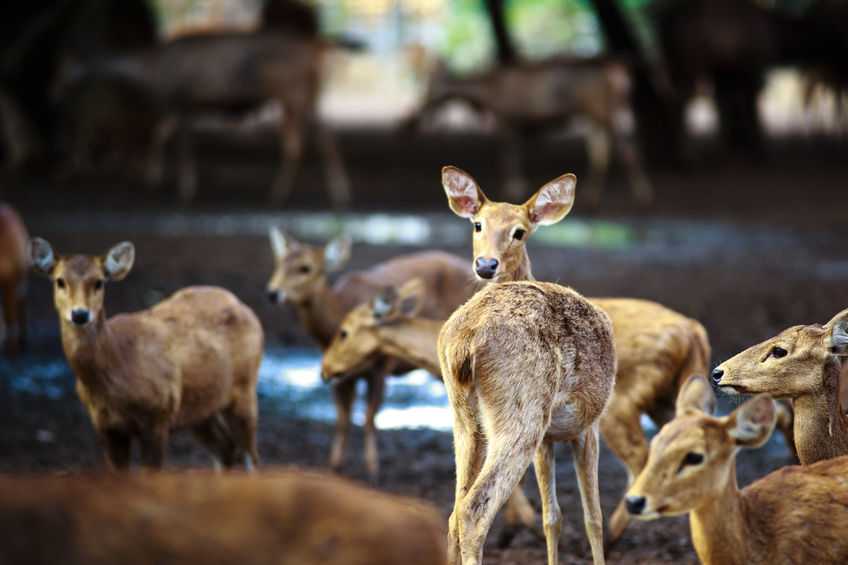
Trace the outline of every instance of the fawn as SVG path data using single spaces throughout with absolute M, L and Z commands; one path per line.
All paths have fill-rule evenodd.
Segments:
M 139 440 L 144 465 L 162 467 L 170 431 L 175 428 L 190 427 L 198 438 L 227 468 L 244 461 L 248 468 L 259 463 L 256 441 L 258 411 L 256 387 L 264 340 L 262 328 L 254 313 L 231 293 L 218 287 L 186 287 L 148 310 L 106 318 L 104 304 L 105 284 L 125 279 L 134 264 L 135 248 L 130 242 L 119 243 L 102 256 L 79 255 L 57 256 L 48 242 L 37 237 L 31 241 L 29 252 L 34 269 L 51 278 L 54 302 L 59 318 L 63 349 L 76 378 L 76 390 L 91 419 L 110 466 L 121 469 L 129 466 L 132 440 Z
M 27 253 L 27 242 L 29 238 L 25 227 L 19 215 L 10 205 L 0 204 L 0 291 L 2 291 L 2 302 L 6 352 L 12 356 L 25 348 L 27 335 L 26 320 L 26 293 L 29 264 Z
M 795 563 L 845 563 L 848 557 L 848 489 L 845 478 L 848 473 L 848 457 L 841 457 L 806 466 L 790 466 L 779 469 L 740 491 L 737 485 L 735 459 L 740 448 L 756 448 L 768 441 L 776 422 L 776 404 L 769 395 L 759 394 L 725 417 L 712 417 L 715 397 L 706 378 L 694 375 L 682 387 L 676 404 L 676 417 L 653 439 L 648 463 L 628 492 L 627 505 L 633 516 L 646 520 L 689 513 L 693 543 L 699 558 L 706 565 L 733 565 Z

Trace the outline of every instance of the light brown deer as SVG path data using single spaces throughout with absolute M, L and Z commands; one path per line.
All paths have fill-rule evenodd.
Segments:
M 27 255 L 27 242 L 29 238 L 23 222 L 17 212 L 9 205 L 0 203 L 0 292 L 2 292 L 2 303 L 5 338 L 5 347 L 7 354 L 13 355 L 24 349 L 27 335 L 26 318 L 26 294 L 29 263 Z
M 824 325 L 793 326 L 774 337 L 744 351 L 719 365 L 712 373 L 713 380 L 721 390 L 730 394 L 749 394 L 766 393 L 779 397 L 792 399 L 794 410 L 794 441 L 801 464 L 809 464 L 821 460 L 848 454 L 848 419 L 844 412 L 848 402 L 848 380 L 845 376 L 848 356 L 848 310 L 844 310 Z
M 48 242 L 37 237 L 30 242 L 30 258 L 35 269 L 51 278 L 54 302 L 59 318 L 63 349 L 76 378 L 76 390 L 87 411 L 112 468 L 126 468 L 130 463 L 132 440 L 139 440 L 144 465 L 162 467 L 169 435 L 172 428 L 191 428 L 199 440 L 206 445 L 221 464 L 231 467 L 244 461 L 248 467 L 258 464 L 256 433 L 258 412 L 256 386 L 263 347 L 263 330 L 255 314 L 228 291 L 214 287 L 187 287 L 150 309 L 107 318 L 104 306 L 105 284 L 124 279 L 133 267 L 135 252 L 132 243 L 120 242 L 102 256 L 77 255 L 57 256 Z
M 322 360 L 322 374 L 327 378 L 341 378 L 354 376 L 370 363 L 375 356 L 387 356 L 395 358 L 409 365 L 422 368 L 441 379 L 437 345 L 438 335 L 444 321 L 424 318 L 417 315 L 425 299 L 426 289 L 420 278 L 409 281 L 399 288 L 385 287 L 370 301 L 356 307 L 345 316 L 333 340 L 324 352 Z M 536 514 L 519 485 L 513 492 L 506 504 L 504 515 L 508 528 L 500 545 L 506 544 L 518 525 L 536 530 Z
M 66 476 L 0 477 L 0 526 L 6 539 L 0 548 L 0 563 L 107 565 L 118 563 L 129 565 L 183 565 L 189 563 L 263 565 L 442 565 L 444 561 L 443 519 L 430 503 L 373 491 L 335 477 L 296 471 L 248 474 L 213 474 L 209 472 Z
M 627 468 L 629 482 L 641 471 L 647 458 L 649 447 L 640 423 L 641 414 L 648 414 L 659 426 L 670 418 L 679 385 L 691 374 L 708 372 L 710 348 L 706 332 L 698 322 L 653 302 L 644 300 L 617 298 L 589 298 L 590 302 L 604 310 L 612 320 L 618 363 L 615 389 L 607 409 L 600 419 L 600 430 L 608 446 Z M 461 217 L 468 218 L 473 226 L 473 252 L 475 272 L 479 279 L 497 281 L 533 280 L 526 242 L 538 226 L 547 224 L 540 221 L 539 209 L 555 208 L 564 210 L 563 217 L 569 212 L 574 200 L 576 176 L 565 175 L 547 184 L 521 206 L 489 200 L 476 182 L 469 174 L 454 167 L 445 167 L 442 180 L 452 210 Z M 609 542 L 618 539 L 629 521 L 623 498 L 610 521 Z
M 327 276 L 343 267 L 350 255 L 350 241 L 343 238 L 335 239 L 323 247 L 304 244 L 276 229 L 272 229 L 269 236 L 277 265 L 268 283 L 269 300 L 274 304 L 289 302 L 293 305 L 301 324 L 323 350 L 330 344 L 345 314 L 356 306 L 369 299 L 386 284 L 401 284 L 413 278 L 421 278 L 427 290 L 421 309 L 422 315 L 443 320 L 469 296 L 474 287 L 465 262 L 454 256 L 443 252 L 421 252 L 398 257 L 379 264 L 368 270 L 348 273 L 330 287 Z M 365 454 L 366 466 L 371 480 L 376 481 L 379 473 L 379 465 L 375 418 L 383 399 L 385 377 L 391 373 L 411 370 L 415 366 L 398 366 L 395 359 L 378 355 L 356 374 L 368 381 L 368 403 L 365 422 Z M 356 379 L 331 379 L 337 414 L 336 427 L 330 457 L 331 468 L 339 470 L 342 463 L 350 426 L 351 408 L 355 395 Z
M 530 131 L 560 129 L 577 120 L 584 120 L 586 128 L 585 136 L 591 171 L 588 196 L 594 205 L 599 204 L 609 168 L 612 147 L 625 165 L 633 196 L 640 204 L 653 200 L 653 188 L 643 169 L 637 146 L 627 131 L 627 122 L 631 112 L 629 100 L 630 81 L 628 69 L 619 62 L 601 58 L 572 58 L 560 57 L 532 63 L 525 62 L 496 68 L 485 73 L 467 76 L 454 76 L 441 64 L 436 64 L 421 109 L 406 122 L 406 127 L 414 127 L 447 102 L 458 100 L 468 102 L 476 111 L 493 115 L 502 141 L 502 160 L 506 195 L 513 200 L 527 195 L 526 179 L 521 165 L 523 140 Z
M 757 448 L 767 441 L 775 425 L 776 405 L 769 395 L 758 395 L 724 417 L 710 416 L 715 404 L 715 398 L 705 377 L 696 376 L 690 379 L 681 390 L 677 403 L 677 415 L 652 441 L 648 463 L 628 492 L 627 503 L 632 514 L 646 520 L 689 513 L 693 544 L 700 561 L 706 565 L 744 565 L 796 563 L 836 564 L 848 562 L 848 482 L 848 457 L 841 457 L 806 466 L 790 466 L 779 469 L 739 491 L 736 477 L 736 455 L 740 448 Z

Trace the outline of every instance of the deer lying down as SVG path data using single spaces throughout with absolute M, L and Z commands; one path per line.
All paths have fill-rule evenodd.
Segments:
M 721 390 L 730 394 L 750 394 L 765 393 L 782 398 L 791 398 L 794 410 L 794 441 L 800 462 L 805 465 L 825 459 L 848 454 L 848 419 L 844 412 L 848 402 L 848 379 L 845 372 L 848 367 L 848 308 L 839 313 L 825 325 L 794 326 L 769 339 L 742 352 L 719 365 L 712 373 L 713 380 Z
M 376 492 L 330 476 L 312 473 L 290 471 L 256 474 L 167 473 L 96 476 L 0 477 L 0 528 L 5 542 L 0 545 L 0 563 L 91 565 L 184 565 L 188 563 L 262 565 L 440 565 L 445 562 L 442 517 L 431 505 L 415 500 Z
M 27 231 L 19 215 L 11 206 L 0 203 L 0 292 L 2 292 L 2 307 L 5 337 L 5 349 L 8 354 L 13 355 L 21 351 L 26 345 L 26 292 L 29 261 L 26 250 L 28 238 Z
M 256 386 L 263 348 L 263 330 L 255 314 L 228 291 L 213 287 L 187 287 L 150 309 L 107 318 L 104 307 L 105 283 L 125 279 L 134 264 L 134 246 L 128 242 L 119 243 L 102 256 L 56 255 L 48 242 L 37 237 L 30 242 L 31 261 L 36 270 L 48 276 L 53 284 L 54 303 L 59 317 L 63 349 L 76 378 L 76 390 L 91 419 L 111 467 L 126 468 L 130 462 L 132 440 L 139 440 L 144 465 L 162 467 L 169 433 L 174 428 L 190 427 L 221 464 L 231 467 L 244 461 L 250 466 L 259 463 L 256 443 L 257 409 Z
M 769 395 L 758 395 L 725 417 L 710 416 L 715 404 L 715 398 L 705 377 L 693 377 L 682 388 L 677 403 L 677 415 L 653 440 L 647 465 L 628 492 L 627 505 L 632 515 L 646 520 L 689 513 L 693 543 L 699 558 L 706 565 L 842 564 L 848 561 L 848 457 L 841 457 L 806 466 L 790 466 L 777 470 L 740 491 L 737 486 L 735 458 L 740 448 L 757 448 L 767 441 L 775 425 L 775 404 Z
M 423 316 L 444 320 L 454 309 L 465 301 L 473 290 L 473 283 L 465 262 L 451 254 L 431 251 L 408 254 L 378 264 L 367 270 L 346 273 L 331 287 L 327 279 L 329 274 L 342 268 L 350 256 L 350 240 L 338 238 L 323 246 L 314 246 L 302 243 L 274 228 L 269 234 L 276 265 L 267 287 L 271 304 L 292 303 L 301 324 L 322 349 L 327 349 L 345 314 L 358 305 L 368 300 L 386 284 L 401 284 L 413 278 L 421 278 L 427 291 L 421 310 Z M 368 403 L 364 427 L 366 467 L 372 481 L 378 480 L 379 466 L 375 419 L 383 400 L 384 378 L 390 374 L 410 371 L 415 365 L 396 366 L 397 360 L 383 356 L 376 356 L 365 366 L 360 367 L 355 377 L 368 379 Z M 356 379 L 331 379 L 337 415 L 335 432 L 330 458 L 331 467 L 338 470 L 342 465 L 351 419 L 351 409 L 356 390 Z

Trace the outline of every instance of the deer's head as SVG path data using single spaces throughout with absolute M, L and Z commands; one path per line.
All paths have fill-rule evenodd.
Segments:
M 714 418 L 711 413 L 715 406 L 715 397 L 705 377 L 693 376 L 682 386 L 677 400 L 675 418 L 663 427 L 651 442 L 649 457 L 646 465 L 627 493 L 626 504 L 631 515 L 646 520 L 687 513 L 715 500 L 735 477 L 734 470 L 736 453 L 743 447 L 755 448 L 765 443 L 772 433 L 776 420 L 775 402 L 769 395 L 760 395 L 746 402 L 728 416 Z
M 455 167 L 447 166 L 442 169 L 442 182 L 451 210 L 457 215 L 471 221 L 473 232 L 473 270 L 478 278 L 500 282 L 514 280 L 525 270 L 529 270 L 526 248 L 526 242 L 537 227 L 557 223 L 571 211 L 575 196 L 576 178 L 574 174 L 565 174 L 547 183 L 524 203 L 519 205 L 492 201 L 488 199 L 476 181 L 467 173 Z
M 275 269 L 267 285 L 268 297 L 273 304 L 281 304 L 288 300 L 294 303 L 299 303 L 307 299 L 317 290 L 325 285 L 327 274 L 340 269 L 345 265 L 350 255 L 351 242 L 348 238 L 340 237 L 331 241 L 324 246 L 313 246 L 298 241 L 276 228 L 272 228 L 269 233 L 271 245 L 275 260 Z
M 367 365 L 372 358 L 380 353 L 381 338 L 380 329 L 416 316 L 420 310 L 423 300 L 424 286 L 422 280 L 417 278 L 409 281 L 399 288 L 391 287 L 384 288 L 369 302 L 362 304 L 350 311 L 342 322 L 338 331 L 322 359 L 322 376 L 325 381 L 354 375 L 358 370 Z
M 99 319 L 103 313 L 104 290 L 106 282 L 119 281 L 126 277 L 134 263 L 134 245 L 129 242 L 118 243 L 102 256 L 82 255 L 60 256 L 55 253 L 51 245 L 45 239 L 35 238 L 29 242 L 29 257 L 34 269 L 50 278 L 53 284 L 54 304 L 61 320 L 82 327 Z
M 839 387 L 839 374 L 848 353 L 848 310 L 844 310 L 823 326 L 817 324 L 791 327 L 772 338 L 751 347 L 719 365 L 712 373 L 712 378 L 719 388 L 731 394 L 746 393 L 768 393 L 778 397 L 796 397 L 821 391 L 831 392 Z

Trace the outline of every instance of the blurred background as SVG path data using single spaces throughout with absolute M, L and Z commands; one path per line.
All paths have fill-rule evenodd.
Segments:
M 846 306 L 846 165 L 848 133 L 848 1 L 832 0 L 47 0 L 4 3 L 0 37 L 0 189 L 4 201 L 17 209 L 31 234 L 48 238 L 59 253 L 100 253 L 125 238 L 136 243 L 136 266 L 126 282 L 109 286 L 106 302 L 110 314 L 141 309 L 189 284 L 215 284 L 230 289 L 256 311 L 265 328 L 268 347 L 261 378 L 261 452 L 266 462 L 324 466 L 334 414 L 329 392 L 318 377 L 320 353 L 289 307 L 269 305 L 264 288 L 274 266 L 267 231 L 277 225 L 304 240 L 318 244 L 345 233 L 355 241 L 349 269 L 361 269 L 410 250 L 441 248 L 470 260 L 470 227 L 448 211 L 439 181 L 440 166 L 451 163 L 471 172 L 492 199 L 521 202 L 546 181 L 571 170 L 579 179 L 575 209 L 562 224 L 537 231 L 529 245 L 536 278 L 569 284 L 586 295 L 648 297 L 701 321 L 711 334 L 714 363 L 793 324 L 825 321 Z M 0 361 L 0 470 L 88 468 L 97 463 L 97 448 L 61 350 L 49 283 L 33 276 L 28 282 L 28 350 Z M 451 504 L 453 474 L 447 403 L 440 383 L 419 371 L 391 382 L 378 427 L 397 429 L 381 436 L 385 488 Z M 694 560 L 684 524 L 645 525 L 615 548 L 610 560 L 681 563 Z M 785 461 L 779 438 L 770 453 L 740 456 L 743 483 Z M 543 559 L 543 548 L 530 536 L 489 555 L 503 563 Z M 624 471 L 605 454 L 605 512 L 624 486 Z M 190 441 L 177 442 L 172 460 L 181 465 L 204 460 Z M 576 488 L 569 465 L 563 465 L 562 496 L 574 496 Z M 583 539 L 578 520 L 570 518 L 566 536 Z M 362 477 L 361 461 L 353 455 L 350 474 Z

